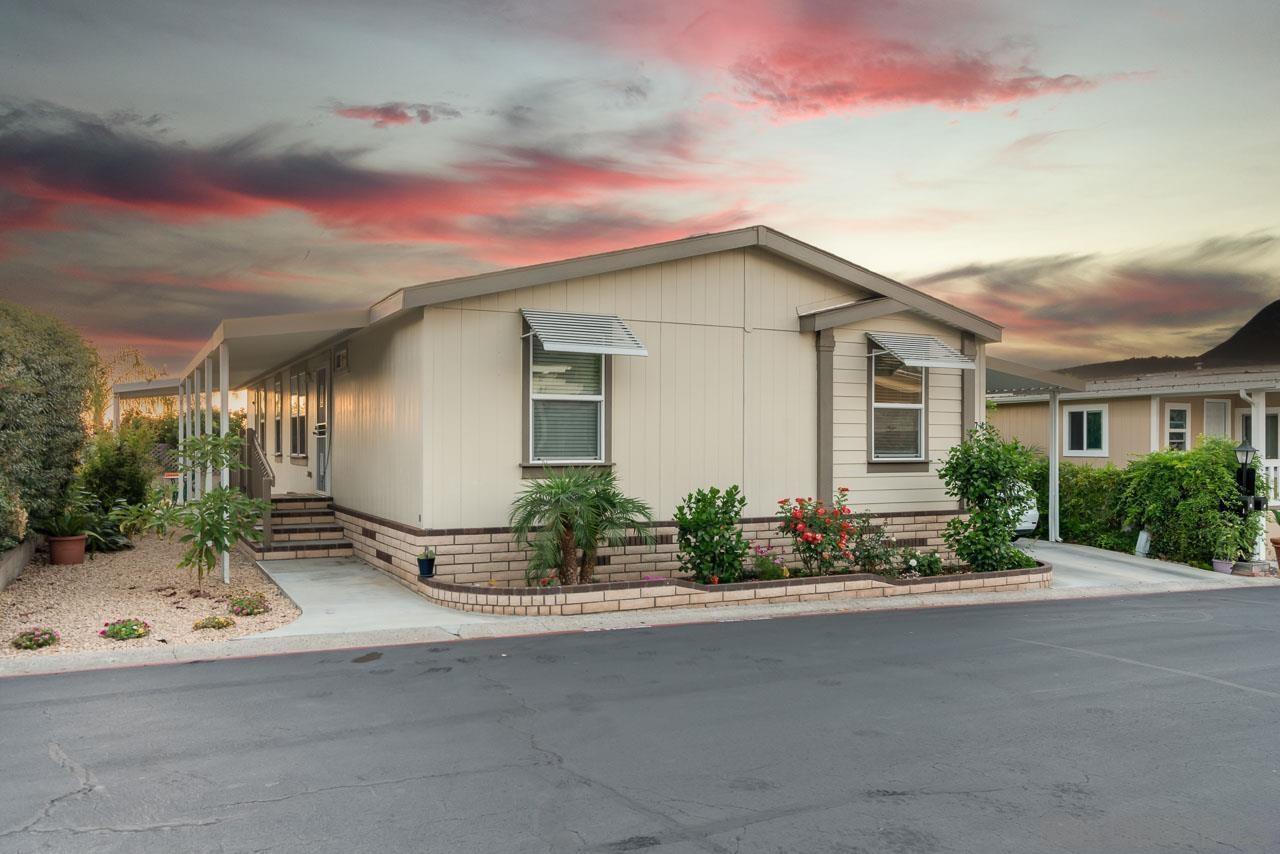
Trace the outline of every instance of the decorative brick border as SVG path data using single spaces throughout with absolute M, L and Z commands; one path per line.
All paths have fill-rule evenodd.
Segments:
M 495 583 L 511 589 L 524 583 L 529 554 L 515 545 L 511 529 L 502 527 L 424 530 L 335 505 L 335 517 L 353 546 L 355 556 L 407 584 L 417 584 L 417 554 L 430 545 L 437 550 L 436 574 L 439 581 L 466 584 Z M 652 524 L 656 544 L 643 546 L 638 537 L 630 537 L 624 546 L 600 549 L 596 577 L 599 582 L 640 581 L 644 575 L 668 576 L 680 569 L 675 542 L 676 526 L 672 520 Z M 944 544 L 941 533 L 949 520 L 963 514 L 956 510 L 944 511 L 914 511 L 874 514 L 871 519 L 896 538 L 899 545 L 939 551 L 945 563 L 955 560 Z M 742 529 L 751 543 L 765 543 L 778 547 L 791 545 L 791 537 L 776 532 L 777 517 L 754 517 L 741 520 Z
M 432 578 L 419 580 L 419 591 L 433 602 L 459 610 L 493 614 L 536 616 L 572 615 L 674 607 L 712 607 L 750 603 L 777 603 L 967 591 L 1002 592 L 1047 588 L 1052 582 L 1052 565 L 1042 563 L 1035 568 L 991 573 L 968 573 L 917 579 L 894 579 L 866 573 L 715 585 L 704 585 L 678 579 L 619 582 L 546 588 L 507 588 L 453 583 Z

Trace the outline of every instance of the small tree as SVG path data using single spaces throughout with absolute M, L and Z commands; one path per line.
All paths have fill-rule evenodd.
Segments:
M 131 534 L 148 530 L 167 537 L 176 527 L 186 530 L 179 539 L 188 546 L 178 566 L 194 569 L 201 585 L 205 576 L 216 568 L 220 555 L 233 549 L 240 539 L 256 540 L 261 536 L 254 526 L 270 506 L 267 501 L 251 499 L 232 486 L 218 486 L 204 492 L 199 498 L 177 506 L 157 491 L 146 503 L 125 508 L 117 515 L 122 529 Z M 210 435 L 193 437 L 182 443 L 182 471 L 201 474 L 208 469 L 240 469 L 241 438 L 235 433 L 224 436 Z
M 678 527 L 677 542 L 683 569 L 692 573 L 698 583 L 718 582 L 729 583 L 739 580 L 750 548 L 749 543 L 738 524 L 747 501 L 736 484 L 723 491 L 715 487 L 705 490 L 700 489 L 688 495 L 675 511 L 674 517 Z
M 1033 467 L 1033 452 L 1015 440 L 1006 443 L 991 423 L 983 423 L 971 430 L 965 440 L 953 447 L 940 471 L 948 493 L 964 502 L 968 516 L 955 518 L 948 523 L 944 537 L 958 557 L 978 572 L 1004 570 L 1032 565 L 1032 560 L 1012 544 L 1022 507 L 1029 495 L 1028 481 Z
M 649 506 L 642 500 L 625 495 L 618 487 L 615 472 L 606 471 L 593 478 L 588 490 L 588 508 L 576 533 L 579 547 L 584 551 L 579 569 L 579 584 L 592 582 L 597 562 L 597 550 L 602 542 L 612 546 L 623 545 L 629 531 L 634 531 L 643 544 L 652 544 L 655 539 L 650 525 L 653 515 Z

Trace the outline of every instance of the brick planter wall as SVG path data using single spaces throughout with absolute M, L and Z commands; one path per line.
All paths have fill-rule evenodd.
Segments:
M 335 507 L 335 516 L 354 547 L 355 555 L 403 582 L 416 585 L 418 574 L 416 555 L 429 545 L 437 551 L 436 574 L 440 581 L 470 584 L 493 582 L 504 587 L 522 586 L 529 553 L 516 547 L 510 528 L 476 528 L 437 530 L 424 530 L 372 517 L 349 508 Z M 680 569 L 675 543 L 676 527 L 673 521 L 654 523 L 655 545 L 643 545 L 638 538 L 631 538 L 625 546 L 601 548 L 595 577 L 598 582 L 639 581 L 645 575 L 668 575 Z M 949 520 L 961 514 L 957 511 L 918 511 L 881 514 L 872 518 L 903 546 L 939 551 L 946 563 L 955 559 L 943 543 L 942 532 Z M 741 525 L 749 541 L 783 547 L 791 545 L 791 538 L 776 531 L 777 519 L 773 517 L 743 519 Z
M 709 607 L 756 603 L 778 603 L 966 591 L 1005 592 L 1046 588 L 1052 583 L 1052 567 L 1046 563 L 1032 569 L 992 573 L 974 573 L 907 580 L 860 574 L 714 585 L 704 585 L 682 580 L 616 582 L 548 588 L 508 588 L 455 583 L 434 579 L 420 579 L 419 590 L 435 603 L 460 610 L 492 614 L 536 616 L 573 615 L 675 607 Z

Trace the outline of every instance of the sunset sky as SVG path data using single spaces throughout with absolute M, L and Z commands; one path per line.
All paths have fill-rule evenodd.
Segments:
M 50 312 L 76 325 L 102 349 L 140 346 L 158 367 L 179 368 L 221 318 L 364 305 L 403 285 L 761 222 L 943 297 L 1007 327 L 1001 354 L 1051 367 L 1138 354 L 1198 354 L 1280 294 L 1280 5 L 1271 0 L 1217 2 L 970 0 L 756 0 L 631 2 L 463 0 L 448 2 L 23 2 L 0 0 L 0 296 Z

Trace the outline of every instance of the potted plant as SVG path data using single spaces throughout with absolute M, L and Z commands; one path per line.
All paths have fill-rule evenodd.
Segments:
M 429 578 L 434 576 L 435 570 L 436 551 L 434 547 L 426 547 L 417 557 L 420 578 Z
M 1269 540 L 1279 559 L 1280 559 L 1280 536 L 1269 537 Z M 1270 511 L 1277 525 L 1280 525 L 1280 510 L 1274 509 Z
M 69 493 L 67 502 L 62 512 L 50 519 L 43 527 L 48 539 L 50 554 L 50 562 L 55 565 L 69 565 L 82 564 L 85 559 L 87 541 L 91 537 L 99 540 L 99 536 L 94 527 L 94 517 L 88 511 L 83 490 L 74 489 Z
M 1214 571 L 1228 574 L 1232 573 L 1235 562 L 1240 553 L 1240 536 L 1239 525 L 1234 518 L 1220 515 L 1213 539 L 1213 556 L 1212 563 Z

